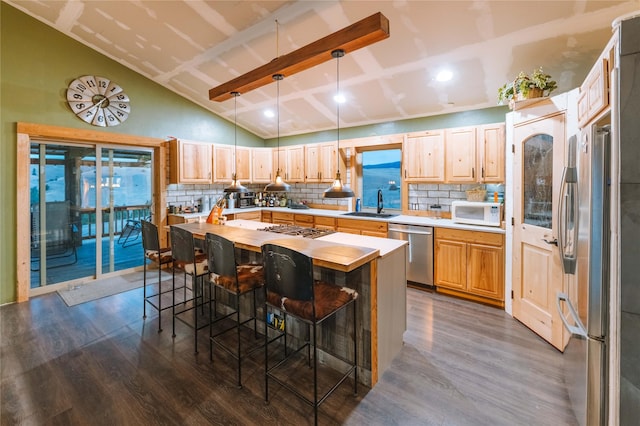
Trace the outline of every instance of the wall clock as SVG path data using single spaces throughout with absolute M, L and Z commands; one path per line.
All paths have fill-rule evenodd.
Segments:
M 106 127 L 116 126 L 125 121 L 128 117 L 131 110 L 129 97 L 120 86 L 106 78 L 97 76 L 81 76 L 70 83 L 67 90 L 67 100 L 70 107 L 75 114 L 85 122 L 95 126 Z

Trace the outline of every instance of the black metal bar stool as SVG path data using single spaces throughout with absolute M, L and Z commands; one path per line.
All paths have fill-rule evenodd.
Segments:
M 198 308 L 200 308 L 202 317 L 205 312 L 204 305 L 209 302 L 205 299 L 204 292 L 204 279 L 208 274 L 208 268 L 207 255 L 195 246 L 194 238 L 192 233 L 184 229 L 172 225 L 170 229 L 172 258 L 173 262 L 172 280 L 173 292 L 173 329 L 172 336 L 176 337 L 175 328 L 176 318 L 194 330 L 194 339 L 195 353 L 198 353 L 198 331 L 203 328 L 209 326 L 209 318 L 203 318 L 199 321 Z M 185 299 L 181 308 L 176 311 L 175 292 L 175 274 L 176 270 L 181 271 L 192 278 L 192 295 L 189 300 Z M 194 312 L 191 320 L 189 319 L 187 313 L 190 311 Z
M 146 308 L 147 302 L 158 311 L 158 332 L 162 332 L 161 317 L 162 311 L 172 307 L 172 303 L 167 303 L 163 307 L 163 296 L 172 291 L 168 289 L 162 291 L 162 266 L 170 263 L 173 261 L 171 249 L 167 247 L 165 248 L 160 247 L 158 230 L 157 226 L 149 221 L 141 220 L 142 243 L 144 255 L 143 264 L 143 318 L 146 318 Z M 149 293 L 147 291 L 147 258 L 158 265 L 158 291 Z
M 253 333 L 256 340 L 259 336 L 256 319 L 257 315 L 257 309 L 256 290 L 262 289 L 264 283 L 263 264 L 238 264 L 235 253 L 235 246 L 233 242 L 218 235 L 207 233 L 205 239 L 205 245 L 207 254 L 210 277 L 210 283 L 213 287 L 209 292 L 210 297 L 218 289 L 226 293 L 227 298 L 215 296 L 213 303 L 210 299 L 209 307 L 215 310 L 211 316 L 210 335 L 210 357 L 213 361 L 214 343 L 227 352 L 237 360 L 237 378 L 238 386 L 241 387 L 241 369 L 242 359 L 262 347 L 262 341 L 243 348 L 241 342 L 241 327 L 248 323 L 253 322 Z M 241 321 L 240 309 L 242 296 L 253 294 L 252 314 Z M 237 338 L 235 350 L 218 338 L 232 330 L 236 330 Z M 225 312 L 219 316 L 217 311 L 219 302 L 226 306 Z M 221 322 L 235 316 L 235 320 L 232 325 Z M 223 325 L 222 329 L 214 327 L 219 323 Z
M 314 407 L 314 419 L 316 426 L 318 421 L 318 406 L 353 373 L 354 391 L 357 395 L 357 341 L 356 306 L 357 292 L 352 289 L 320 281 L 314 280 L 312 259 L 304 254 L 288 248 L 272 244 L 264 244 L 262 250 L 265 279 L 265 308 L 267 316 L 276 309 L 284 316 L 284 331 L 272 338 L 268 337 L 269 325 L 265 320 L 265 401 L 269 401 L 269 379 L 273 380 L 296 395 L 308 404 Z M 349 366 L 331 388 L 320 396 L 318 394 L 318 370 L 317 326 L 351 304 L 353 315 L 353 360 L 348 360 L 335 354 L 331 354 Z M 284 378 L 275 374 L 279 369 L 284 368 L 289 361 L 304 348 L 308 349 L 307 358 L 313 350 L 313 399 L 308 398 L 298 390 L 291 376 Z M 308 325 L 307 341 L 291 352 L 286 349 L 287 321 L 288 315 Z M 272 366 L 268 366 L 269 356 L 268 351 L 269 345 L 284 336 L 284 358 Z

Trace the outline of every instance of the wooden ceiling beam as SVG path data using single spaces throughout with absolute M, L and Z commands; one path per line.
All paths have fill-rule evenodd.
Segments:
M 286 77 L 333 59 L 331 52 L 336 49 L 342 49 L 348 53 L 380 41 L 389 37 L 389 20 L 379 12 L 285 55 L 275 58 L 270 62 L 240 76 L 209 90 L 209 100 L 220 102 L 232 98 L 231 92 L 245 93 L 273 82 L 272 75 L 277 74 L 282 74 Z

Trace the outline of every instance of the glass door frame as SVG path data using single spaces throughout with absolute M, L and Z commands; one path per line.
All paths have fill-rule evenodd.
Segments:
M 105 131 L 69 128 L 39 124 L 17 122 L 16 127 L 16 214 L 14 218 L 16 227 L 15 278 L 16 285 L 13 299 L 18 302 L 27 301 L 30 297 L 57 290 L 54 285 L 30 289 L 30 215 L 18 213 L 28 211 L 30 202 L 30 194 L 28 190 L 30 175 L 30 148 L 32 142 L 39 141 L 69 144 L 75 143 L 80 144 L 111 146 L 119 148 L 141 149 L 146 148 L 153 150 L 153 185 L 151 214 L 154 222 L 160 229 L 167 225 L 167 211 L 160 206 L 166 205 L 166 196 L 168 144 L 164 139 L 113 133 Z M 160 236 L 162 245 L 167 243 L 166 233 L 162 232 Z

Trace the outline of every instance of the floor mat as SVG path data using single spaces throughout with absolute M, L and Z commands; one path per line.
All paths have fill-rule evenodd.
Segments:
M 68 306 L 73 306 L 138 288 L 144 284 L 142 271 L 136 273 L 102 279 L 79 285 L 73 286 L 71 288 L 56 291 Z M 157 271 L 155 271 L 152 277 L 148 277 L 149 283 L 157 283 Z M 162 277 L 163 282 L 168 279 L 171 280 L 171 274 L 163 272 Z

